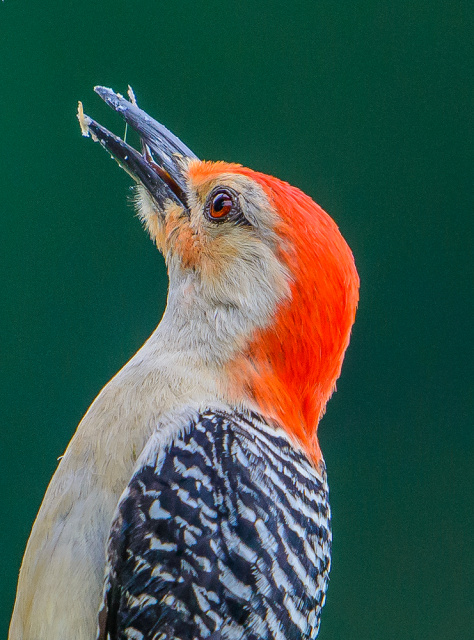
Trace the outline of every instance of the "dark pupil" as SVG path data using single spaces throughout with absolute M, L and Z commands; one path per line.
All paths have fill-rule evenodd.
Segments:
M 219 194 L 215 199 L 213 204 L 214 210 L 216 213 L 221 212 L 224 207 L 225 206 L 230 204 L 229 200 L 226 195 L 222 194 Z

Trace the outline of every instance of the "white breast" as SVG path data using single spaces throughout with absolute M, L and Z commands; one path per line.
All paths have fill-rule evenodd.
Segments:
M 8 640 L 91 640 L 95 638 L 97 613 L 101 599 L 105 560 L 105 546 L 112 517 L 119 498 L 129 480 L 138 457 L 162 415 L 177 407 L 199 405 L 218 398 L 217 372 L 197 364 L 191 352 L 165 352 L 158 328 L 148 342 L 100 393 L 81 422 L 49 486 L 32 530 L 21 568 L 16 601 Z

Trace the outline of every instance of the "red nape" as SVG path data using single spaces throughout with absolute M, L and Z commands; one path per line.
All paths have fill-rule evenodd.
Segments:
M 287 265 L 292 276 L 291 299 L 281 305 L 271 326 L 256 333 L 240 365 L 246 360 L 252 364 L 244 368 L 247 379 L 244 383 L 263 412 L 274 417 L 292 435 L 297 439 L 315 462 L 319 463 L 321 455 L 317 437 L 317 426 L 340 373 L 345 351 L 348 345 L 358 301 L 359 280 L 352 253 L 335 223 L 325 211 L 298 189 L 275 178 L 239 166 L 234 171 L 252 178 L 261 185 L 282 220 L 277 230 L 281 240 L 280 257 Z

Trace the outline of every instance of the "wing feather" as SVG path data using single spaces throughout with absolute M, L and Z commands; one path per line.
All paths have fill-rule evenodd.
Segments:
M 320 475 L 302 453 L 293 447 L 283 432 L 268 425 L 258 415 L 210 410 L 198 415 L 158 451 L 148 452 L 145 462 L 137 469 L 120 501 L 110 532 L 103 607 L 99 615 L 99 639 L 104 640 L 136 639 L 141 640 L 186 640 L 204 638 L 238 640 L 316 638 L 328 578 L 331 540 L 328 492 L 324 473 Z

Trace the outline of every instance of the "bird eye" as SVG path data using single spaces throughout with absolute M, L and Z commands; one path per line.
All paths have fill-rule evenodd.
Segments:
M 223 190 L 216 193 L 212 196 L 209 207 L 209 215 L 212 219 L 219 220 L 225 218 L 232 210 L 234 206 L 234 201 L 232 195 L 227 191 Z

